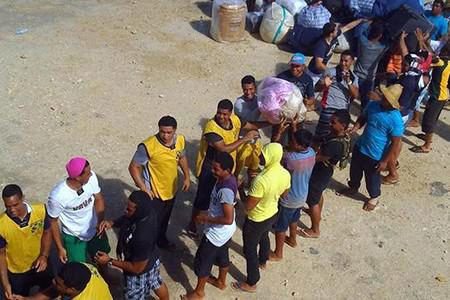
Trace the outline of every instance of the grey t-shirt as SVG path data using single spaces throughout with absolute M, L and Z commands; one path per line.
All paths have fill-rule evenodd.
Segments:
M 242 95 L 241 97 L 237 98 L 234 105 L 234 111 L 237 116 L 242 120 L 240 121 L 249 122 L 254 122 L 258 121 L 260 117 L 260 113 L 258 108 L 257 97 L 256 95 L 252 101 L 246 101 Z
M 326 108 L 343 109 L 348 109 L 350 103 L 351 97 L 349 88 L 348 84 L 344 80 L 338 81 L 336 77 L 337 68 L 332 68 L 326 70 L 322 78 L 327 76 L 332 78 L 332 83 L 329 89 L 327 97 L 325 106 Z M 358 77 L 354 75 L 353 84 L 354 86 L 358 87 Z

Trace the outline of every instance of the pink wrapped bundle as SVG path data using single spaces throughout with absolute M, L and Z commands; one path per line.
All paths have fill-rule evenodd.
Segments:
M 306 108 L 303 103 L 303 98 L 299 89 L 293 84 L 287 81 L 273 77 L 267 77 L 262 81 L 258 87 L 258 107 L 263 117 L 268 121 L 274 124 L 279 123 L 281 118 L 284 117 L 291 119 L 298 113 L 301 121 L 304 119 L 306 112 Z

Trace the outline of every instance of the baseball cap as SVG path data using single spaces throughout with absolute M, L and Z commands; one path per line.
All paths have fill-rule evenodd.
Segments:
M 290 64 L 302 65 L 305 64 L 305 56 L 301 53 L 295 53 L 291 58 L 291 59 L 289 63 Z
M 87 159 L 83 157 L 77 156 L 78 157 L 73 157 L 67 162 L 66 167 L 67 172 L 69 177 L 72 178 L 76 177 L 81 175 L 86 165 Z

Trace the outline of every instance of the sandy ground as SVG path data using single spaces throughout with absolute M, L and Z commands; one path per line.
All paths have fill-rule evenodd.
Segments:
M 204 120 L 213 115 L 217 101 L 223 98 L 233 99 L 240 94 L 239 78 L 249 73 L 259 79 L 283 70 L 290 55 L 250 35 L 242 42 L 234 44 L 221 44 L 209 39 L 210 1 L 124 1 L 5 0 L 0 2 L 0 104 L 0 187 L 12 182 L 21 184 L 29 201 L 45 201 L 53 185 L 65 176 L 64 165 L 69 156 L 81 154 L 87 156 L 98 175 L 107 201 L 107 216 L 113 218 L 121 214 L 125 197 L 133 188 L 127 167 L 136 145 L 149 135 L 155 133 L 157 121 L 161 115 L 170 114 L 177 118 L 180 132 L 188 138 L 187 150 L 192 167 Z M 397 186 L 383 187 L 382 206 L 374 213 L 363 212 L 361 201 L 335 196 L 333 189 L 346 182 L 348 170 L 336 172 L 331 189 L 326 191 L 321 238 L 316 240 L 299 239 L 299 247 L 286 249 L 285 260 L 280 263 L 270 263 L 262 275 L 257 294 L 243 294 L 228 289 L 222 292 L 208 285 L 206 299 L 450 299 L 450 225 L 450 200 L 447 187 L 450 183 L 448 166 L 450 134 L 449 115 L 447 108 L 441 117 L 432 155 L 411 154 L 406 148 L 419 142 L 408 130 L 401 159 L 401 182 Z M 172 299 L 176 299 L 196 284 L 192 266 L 197 244 L 180 234 L 187 221 L 196 187 L 194 183 L 189 193 L 179 194 L 169 234 L 181 250 L 162 254 L 164 280 L 168 284 Z M 233 264 L 228 281 L 245 278 L 245 261 L 241 254 L 242 237 L 239 229 L 234 236 L 231 254 Z M 114 288 L 115 299 L 122 299 L 119 285 Z M 17 28 L 28 28 L 28 33 L 15 35 Z M 308 217 L 301 217 L 304 224 L 309 225 Z M 315 112 L 308 119 L 317 119 Z

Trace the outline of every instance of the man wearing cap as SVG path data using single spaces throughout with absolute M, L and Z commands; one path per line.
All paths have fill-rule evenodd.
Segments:
M 363 209 L 367 211 L 372 211 L 378 203 L 378 198 L 381 194 L 381 172 L 386 170 L 389 162 L 395 159 L 400 151 L 401 139 L 404 131 L 404 127 L 401 115 L 399 110 L 400 106 L 398 100 L 402 93 L 403 87 L 399 84 L 395 84 L 388 87 L 381 85 L 380 90 L 371 94 L 371 99 L 379 98 L 379 101 L 370 101 L 363 113 L 358 119 L 351 132 L 355 132 L 365 125 L 366 125 L 363 133 L 356 143 L 352 153 L 352 158 L 350 170 L 350 179 L 348 183 L 349 188 L 339 192 L 341 194 L 348 195 L 352 195 L 358 192 L 363 174 L 364 174 L 367 188 L 370 198 L 364 205 Z
M 314 90 L 314 86 L 312 78 L 304 72 L 305 70 L 305 56 L 301 53 L 295 53 L 291 58 L 289 65 L 290 69 L 283 72 L 277 75 L 278 78 L 288 81 L 296 85 L 299 89 L 303 97 L 305 106 L 307 107 L 308 111 L 312 111 L 315 107 Z
M 22 295 L 27 296 L 34 286 L 39 286 L 42 290 L 51 285 L 52 275 L 47 262 L 50 250 L 51 242 L 50 222 L 44 204 L 38 203 L 30 205 L 24 201 L 24 196 L 20 187 L 15 184 L 9 184 L 2 190 L 2 196 L 6 210 L 4 213 L 0 214 L 0 271 L 1 285 L 6 299 L 14 299 L 14 295 Z M 0 299 L 3 299 L 1 294 Z
M 86 262 L 89 256 L 94 257 L 97 251 L 110 252 L 110 247 L 106 235 L 97 236 L 97 225 L 103 220 L 105 207 L 104 199 L 101 193 L 96 174 L 92 172 L 89 162 L 83 157 L 72 157 L 66 165 L 68 177 L 57 184 L 50 193 L 47 205 L 48 213 L 51 218 L 51 228 L 60 261 L 64 263 L 68 262 Z M 60 221 L 62 228 L 62 233 L 60 231 L 58 220 Z

